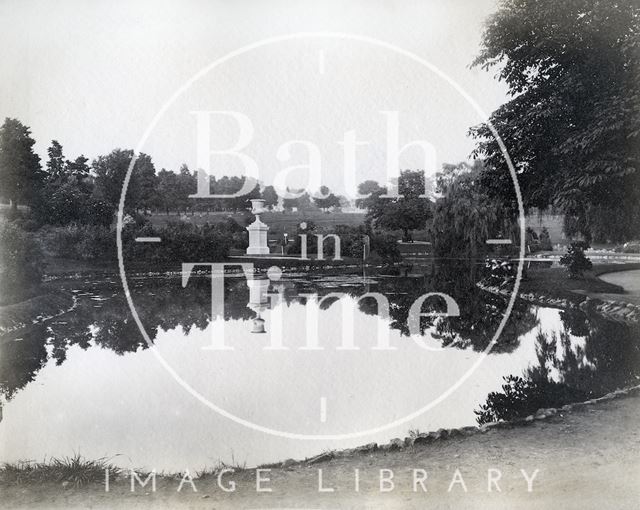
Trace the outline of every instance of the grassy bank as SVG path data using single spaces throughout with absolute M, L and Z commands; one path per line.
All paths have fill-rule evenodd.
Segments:
M 566 269 L 562 267 L 528 269 L 520 284 L 520 293 L 541 293 L 553 298 L 579 300 L 584 299 L 584 295 L 591 293 L 621 294 L 625 291 L 622 287 L 608 283 L 598 278 L 598 275 L 610 272 L 640 269 L 640 263 L 630 263 L 628 264 L 594 264 L 593 269 L 585 274 L 583 278 L 573 279 L 568 277 Z
M 57 293 L 46 293 L 15 304 L 0 306 L 0 334 L 4 334 L 30 325 L 36 323 L 44 321 L 68 311 L 74 306 L 74 297 L 70 294 Z

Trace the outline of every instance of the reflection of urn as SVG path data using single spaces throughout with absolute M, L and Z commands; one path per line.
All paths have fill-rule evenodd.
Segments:
M 251 333 L 257 334 L 266 333 L 265 326 L 265 320 L 258 316 L 252 320 L 252 328 Z
M 249 233 L 249 246 L 246 251 L 246 255 L 269 255 L 269 249 L 267 241 L 267 234 L 269 227 L 260 220 L 260 214 L 266 212 L 263 199 L 252 199 L 252 212 L 255 216 L 254 222 L 247 227 L 246 227 Z
M 270 282 L 270 279 L 259 278 L 253 279 L 253 278 L 246 281 L 249 288 L 249 302 L 247 306 L 256 313 L 257 317 L 253 319 L 251 333 L 265 333 L 265 322 L 260 315 L 263 311 L 269 308 L 269 296 L 267 295 Z

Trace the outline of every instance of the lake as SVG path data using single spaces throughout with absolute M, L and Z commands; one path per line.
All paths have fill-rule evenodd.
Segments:
M 494 416 L 595 397 L 637 381 L 640 374 L 638 330 L 575 310 L 565 311 L 517 302 L 494 348 L 484 354 L 506 310 L 506 300 L 477 290 L 474 271 L 450 266 L 427 275 L 412 277 L 361 275 L 321 277 L 286 274 L 278 281 L 250 283 L 241 275 L 224 278 L 225 308 L 220 316 L 211 307 L 211 277 L 194 275 L 183 288 L 179 276 L 130 276 L 131 295 L 153 345 L 149 348 L 131 316 L 118 277 L 62 280 L 52 284 L 61 292 L 74 292 L 78 303 L 74 311 L 0 338 L 1 461 L 40 460 L 78 453 L 89 459 L 106 457 L 119 466 L 173 471 L 196 470 L 224 463 L 251 466 L 392 439 L 416 430 L 425 431 L 477 424 L 478 414 L 491 392 L 502 392 L 506 377 L 516 377 L 524 395 L 500 404 L 493 398 L 484 412 Z M 411 336 L 406 320 L 411 306 L 421 294 L 446 291 L 459 304 L 460 317 L 424 317 L 419 324 L 419 335 Z M 389 300 L 389 314 L 380 313 L 373 298 L 359 299 L 367 292 L 378 292 Z M 443 311 L 443 303 L 433 299 L 424 304 L 423 311 Z M 224 329 L 226 350 L 209 349 Z M 306 333 L 309 322 L 318 321 L 315 335 Z M 379 338 L 385 338 L 389 349 L 380 349 Z M 343 330 L 354 333 L 345 345 Z

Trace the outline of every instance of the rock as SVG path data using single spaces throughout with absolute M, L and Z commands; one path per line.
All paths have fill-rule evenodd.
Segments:
M 458 429 L 454 428 L 447 430 L 447 437 L 451 437 L 449 438 L 456 437 L 460 437 L 464 434 Z
M 532 422 L 534 420 L 534 416 L 532 415 L 530 415 L 525 418 L 526 423 L 527 422 Z
M 449 431 L 441 428 L 436 431 L 438 438 L 442 439 L 446 439 L 449 435 Z
M 434 441 L 434 439 L 431 435 L 431 433 L 421 433 L 423 434 L 418 434 L 418 436 L 413 439 L 413 444 L 416 445 L 426 444 L 430 443 Z
M 404 441 L 399 438 L 393 438 L 388 445 L 389 449 L 392 450 L 398 450 L 404 447 Z
M 334 456 L 333 452 L 325 452 L 319 455 L 318 455 L 307 461 L 307 464 L 311 465 L 331 460 Z
M 281 463 L 281 467 L 283 468 L 287 468 L 292 466 L 296 464 L 296 460 L 290 458 L 285 460 Z
M 472 426 L 466 426 L 460 429 L 459 429 L 461 433 L 462 434 L 466 436 L 474 435 L 475 434 L 479 431 L 478 427 Z
M 378 446 L 377 443 L 370 443 L 365 445 L 357 447 L 356 451 L 360 453 L 368 453 L 377 450 Z

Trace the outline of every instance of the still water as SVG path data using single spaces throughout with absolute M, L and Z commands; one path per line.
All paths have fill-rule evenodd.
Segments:
M 304 458 L 328 449 L 344 448 L 406 436 L 409 430 L 426 431 L 477 424 L 477 413 L 491 392 L 501 392 L 506 376 L 516 376 L 524 383 L 546 391 L 528 391 L 528 402 L 515 402 L 504 408 L 487 407 L 499 417 L 549 405 L 591 398 L 636 381 L 640 371 L 639 333 L 623 325 L 580 313 L 533 306 L 517 301 L 505 328 L 490 353 L 484 353 L 506 310 L 506 301 L 478 291 L 472 281 L 464 284 L 457 269 L 430 277 L 340 276 L 319 278 L 286 275 L 278 282 L 247 283 L 243 275 L 225 279 L 225 305 L 223 317 L 211 310 L 211 277 L 193 277 L 185 288 L 178 277 L 137 277 L 129 279 L 133 298 L 153 345 L 149 348 L 139 332 L 116 279 L 58 281 L 59 292 L 74 292 L 78 306 L 68 314 L 0 338 L 0 398 L 3 406 L 0 427 L 0 461 L 39 460 L 78 453 L 87 458 L 106 457 L 119 466 L 173 471 L 196 470 L 224 463 L 254 465 L 291 458 Z M 412 338 L 406 322 L 409 308 L 420 295 L 430 291 L 448 292 L 460 306 L 460 317 L 422 319 L 419 338 Z M 357 299 L 367 292 L 379 292 L 389 300 L 389 315 L 379 312 L 374 299 Z M 227 350 L 208 349 L 223 332 Z M 423 310 L 443 311 L 438 300 L 425 303 Z M 351 348 L 345 349 L 343 331 L 353 331 Z M 391 349 L 377 349 L 381 331 Z M 317 321 L 316 333 L 306 333 L 309 322 Z

